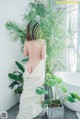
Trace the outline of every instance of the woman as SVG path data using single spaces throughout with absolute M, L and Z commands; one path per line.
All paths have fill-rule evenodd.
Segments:
M 39 32 L 40 34 L 39 30 L 40 31 L 39 25 L 40 24 L 36 23 L 32 26 L 30 21 L 30 23 L 28 23 L 27 28 L 27 40 L 25 40 L 24 47 L 24 56 L 29 56 L 29 60 L 27 62 L 24 66 L 25 67 L 25 71 L 23 75 L 24 78 L 23 91 L 21 95 L 19 108 L 19 112 L 16 118 L 17 119 L 31 119 L 37 116 L 38 116 L 39 112 L 40 114 L 42 110 L 40 106 L 42 100 L 43 102 L 44 98 L 44 95 L 42 95 L 42 97 L 36 93 L 36 88 L 40 86 L 41 87 L 44 82 L 45 76 L 45 69 L 46 53 L 46 47 L 45 40 L 36 39 L 36 34 L 39 34 L 40 36 Z

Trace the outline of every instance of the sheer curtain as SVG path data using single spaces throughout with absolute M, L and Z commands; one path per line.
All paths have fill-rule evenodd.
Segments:
M 66 53 L 66 62 L 67 70 L 71 72 L 75 72 L 77 69 L 77 65 L 78 51 L 78 36 L 77 38 L 78 34 L 78 4 L 77 3 L 75 4 L 71 5 L 73 4 L 67 4 L 67 20 L 66 18 L 67 22 L 67 38 L 66 42 L 67 40 L 66 44 L 67 42 Z
M 59 60 L 62 64 L 62 66 L 59 65 L 58 68 L 59 71 L 64 71 L 75 72 L 80 70 L 80 68 L 78 67 L 80 67 L 79 63 L 80 65 L 80 58 L 79 54 L 80 56 L 80 50 L 79 52 L 80 48 L 79 46 L 80 42 L 79 38 L 80 39 L 79 37 L 80 27 L 79 23 L 80 25 L 79 18 L 80 15 L 79 10 L 80 6 L 77 4 L 79 3 L 74 1 L 74 4 L 70 3 L 67 2 L 66 5 L 66 23 L 64 27 L 66 28 L 66 40 L 65 38 L 66 42 L 66 47 L 65 47 L 63 52 L 60 53 Z

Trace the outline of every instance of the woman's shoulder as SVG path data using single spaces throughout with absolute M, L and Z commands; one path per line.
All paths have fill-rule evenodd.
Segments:
M 42 39 L 38 39 L 38 42 L 42 47 L 45 43 L 46 45 L 46 40 Z
M 38 39 L 38 41 L 40 41 L 42 43 L 46 43 L 46 40 L 44 39 Z

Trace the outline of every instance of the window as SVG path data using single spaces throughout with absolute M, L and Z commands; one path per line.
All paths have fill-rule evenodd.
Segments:
M 78 26 L 77 28 L 78 24 L 78 4 L 70 5 L 72 4 L 67 4 L 67 41 L 66 56 L 66 63 L 68 71 L 75 72 L 77 69 L 77 61 L 78 55 L 77 54 L 78 50 L 77 52 L 78 47 L 77 49 L 78 45 L 78 43 L 77 45 L 78 41 L 78 36 L 77 38 L 78 34 L 77 30 L 78 32 Z

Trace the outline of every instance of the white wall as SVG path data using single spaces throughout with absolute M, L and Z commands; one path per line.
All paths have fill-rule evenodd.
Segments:
M 16 68 L 15 64 L 15 60 L 20 61 L 21 61 L 22 54 L 20 52 L 20 43 L 15 43 L 11 41 L 7 30 L 5 27 L 5 23 L 9 20 L 15 21 L 20 24 L 22 23 L 22 16 L 26 10 L 26 8 L 28 4 L 28 2 L 29 2 L 31 1 L 23 0 L 0 0 L 0 111 L 5 111 L 18 102 L 19 99 L 17 95 L 16 97 L 13 89 L 12 91 L 8 86 L 10 85 L 11 81 L 8 76 L 8 73 L 13 72 Z

